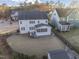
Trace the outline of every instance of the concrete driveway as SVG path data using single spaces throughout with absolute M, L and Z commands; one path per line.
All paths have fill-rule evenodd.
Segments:
M 37 56 L 45 55 L 49 52 L 47 51 L 50 51 L 58 49 L 64 49 L 64 45 L 65 46 L 57 37 L 52 35 L 53 36 L 39 38 L 33 39 L 34 38 L 29 38 L 25 35 L 13 35 L 7 39 L 8 44 L 9 44 L 14 51 L 15 51 L 29 55 L 39 55 Z

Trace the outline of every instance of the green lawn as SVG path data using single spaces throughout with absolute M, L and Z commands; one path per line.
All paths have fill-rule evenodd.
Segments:
M 67 39 L 74 47 L 76 47 L 77 50 L 79 50 L 79 28 L 75 28 L 73 29 L 69 32 L 62 32 L 61 35 Z

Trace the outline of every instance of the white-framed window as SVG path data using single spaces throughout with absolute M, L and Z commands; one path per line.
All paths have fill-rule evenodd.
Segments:
M 33 24 L 35 23 L 35 21 L 31 21 L 28 23 Z
M 40 23 L 40 21 L 37 22 Z
M 21 30 L 25 30 L 25 27 L 21 27 Z
M 37 32 L 47 32 L 47 28 L 43 28 L 45 29 L 37 29 Z
M 36 28 L 32 27 L 29 27 L 30 30 L 34 30 Z
M 22 21 L 20 21 L 20 24 L 22 24 Z
M 49 21 L 46 20 L 45 22 L 47 23 Z

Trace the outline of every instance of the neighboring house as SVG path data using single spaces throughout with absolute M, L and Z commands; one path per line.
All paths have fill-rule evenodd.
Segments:
M 68 21 L 71 23 L 73 23 L 73 26 L 79 28 L 79 9 L 78 8 L 74 8 L 74 10 L 69 17 L 70 20 Z
M 76 57 L 73 53 L 65 51 L 66 50 L 56 50 L 54 51 L 50 51 L 48 54 L 48 59 L 76 59 Z
M 51 35 L 51 28 L 48 24 L 48 20 L 47 13 L 46 12 L 36 11 L 27 11 L 29 12 L 24 11 L 20 11 L 18 15 L 20 16 L 18 16 L 19 22 L 19 29 L 21 34 L 25 34 L 26 33 L 31 36 L 37 37 L 40 36 Z
M 52 14 L 50 20 L 51 25 L 55 26 L 57 29 L 57 30 L 62 31 L 70 31 L 71 25 L 68 21 L 69 20 L 68 17 L 72 11 L 71 9 L 59 8 L 54 9 L 51 13 Z
M 18 20 L 18 12 L 17 11 L 13 11 L 12 10 L 11 15 L 12 20 Z

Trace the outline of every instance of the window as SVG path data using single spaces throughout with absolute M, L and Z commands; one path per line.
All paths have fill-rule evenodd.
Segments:
M 36 28 L 32 27 L 29 27 L 30 30 L 34 30 Z
M 22 24 L 22 21 L 20 21 L 20 24 Z
M 36 22 L 34 21 L 30 21 L 30 24 L 34 24 Z
M 39 21 L 38 22 L 39 24 Z
M 41 29 L 41 32 L 47 32 L 47 29 Z
M 37 32 L 41 32 L 41 29 L 37 29 Z
M 37 32 L 47 32 L 47 31 L 46 27 L 45 29 L 37 29 Z
M 21 27 L 21 30 L 25 30 L 25 27 Z
M 53 14 L 56 15 L 56 13 Z
M 45 22 L 47 23 L 49 21 L 46 20 Z

